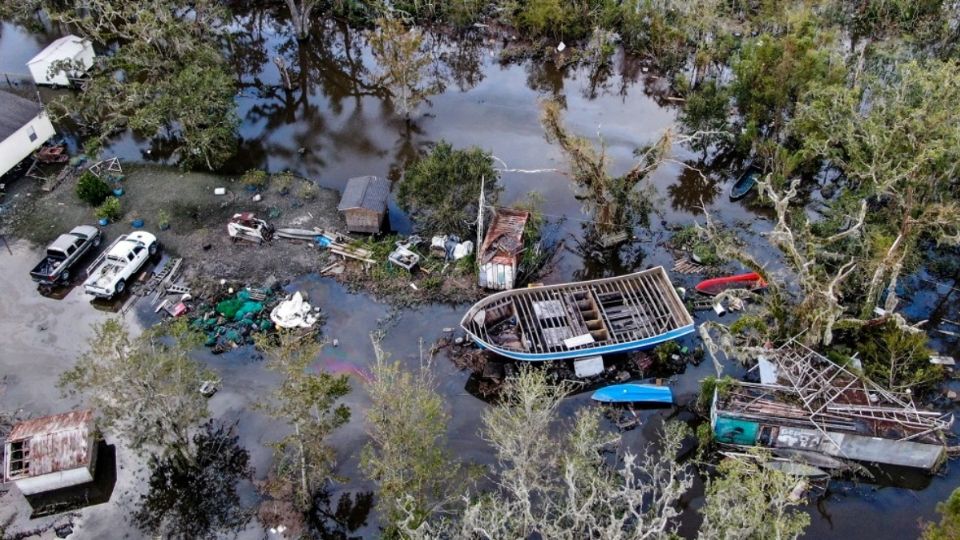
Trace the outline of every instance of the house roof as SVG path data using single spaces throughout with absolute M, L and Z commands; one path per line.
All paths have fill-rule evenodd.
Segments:
M 67 59 L 72 59 L 84 49 L 84 40 L 78 36 L 72 35 L 67 35 L 56 40 L 45 48 L 26 63 L 29 65 L 45 61 L 51 61 Z
M 523 247 L 522 237 L 526 223 L 530 216 L 529 212 L 509 209 L 499 209 L 496 214 L 487 232 L 480 251 L 482 264 L 493 262 L 505 264 L 512 264 L 515 260 L 516 255 Z
M 42 107 L 38 103 L 11 93 L 0 90 L 0 141 L 4 140 L 25 125 L 34 118 L 42 111 Z
M 6 446 L 5 464 L 10 462 L 10 443 L 18 441 L 27 441 L 29 446 L 29 477 L 86 466 L 91 458 L 88 441 L 93 431 L 93 415 L 91 410 L 82 410 L 37 418 L 17 424 L 9 434 Z
M 338 206 L 338 211 L 360 208 L 381 212 L 386 209 L 388 196 L 390 191 L 389 181 L 373 176 L 349 178 Z

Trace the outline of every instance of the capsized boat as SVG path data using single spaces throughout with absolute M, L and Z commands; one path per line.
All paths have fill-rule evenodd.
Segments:
M 510 290 L 488 296 L 471 307 L 461 321 L 461 326 L 479 346 L 506 357 L 524 361 L 559 360 L 645 349 L 693 332 L 694 324 L 663 267 L 657 267 L 623 276 L 574 283 Z
M 626 383 L 604 387 L 598 390 L 591 396 L 592 400 L 608 403 L 640 403 L 663 404 L 672 404 L 673 400 L 672 392 L 669 387 L 646 384 Z
M 750 166 L 737 180 L 731 188 L 730 193 L 730 200 L 737 200 L 744 197 L 753 189 L 757 182 L 762 171 L 756 167 Z
M 702 281 L 695 286 L 696 290 L 701 293 L 713 296 L 730 289 L 740 289 L 755 290 L 764 288 L 768 285 L 760 274 L 753 272 L 743 274 L 714 278 Z

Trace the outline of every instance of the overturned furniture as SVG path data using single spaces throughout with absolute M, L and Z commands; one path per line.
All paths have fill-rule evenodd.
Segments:
M 478 345 L 497 354 L 519 360 L 536 361 L 568 359 L 645 349 L 690 333 L 694 330 L 694 324 L 663 267 L 654 268 L 629 275 L 582 282 L 503 291 L 489 296 L 471 307 L 461 321 L 461 326 Z
M 352 232 L 377 233 L 381 231 L 387 212 L 387 201 L 390 190 L 389 181 L 373 176 L 349 178 L 337 208 L 345 219 L 347 231 Z
M 46 492 L 94 481 L 97 445 L 94 436 L 93 413 L 88 409 L 37 418 L 22 422 L 14 426 L 5 443 L 3 481 L 14 482 L 24 495 Z
M 909 395 L 891 392 L 793 341 L 758 358 L 761 383 L 737 382 L 724 391 L 715 390 L 711 412 L 711 424 L 716 442 L 740 447 L 761 446 L 770 448 L 777 455 L 810 454 L 867 463 L 898 466 L 934 471 L 946 460 L 947 452 L 944 435 L 952 425 L 953 415 L 918 409 Z
M 523 248 L 523 234 L 526 223 L 530 216 L 529 212 L 505 209 L 499 209 L 496 214 L 486 234 L 479 252 L 479 285 L 484 288 L 499 290 L 508 290 L 514 287 L 516 278 L 519 256 Z
M 246 240 L 255 242 L 259 244 L 265 241 L 271 241 L 274 232 L 274 228 L 264 220 L 255 217 L 254 213 L 248 212 L 234 214 L 227 225 L 227 230 L 230 237 L 234 241 L 241 240 Z

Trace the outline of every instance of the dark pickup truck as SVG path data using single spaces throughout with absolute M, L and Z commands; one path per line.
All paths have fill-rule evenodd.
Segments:
M 69 282 L 71 275 L 71 269 L 91 248 L 99 246 L 102 238 L 100 229 L 94 226 L 82 225 L 76 227 L 66 234 L 60 235 L 47 249 L 45 258 L 32 269 L 31 274 L 32 279 L 44 286 L 51 286 Z

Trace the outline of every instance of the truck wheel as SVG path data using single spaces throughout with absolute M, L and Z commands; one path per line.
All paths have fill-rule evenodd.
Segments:
M 60 277 L 61 282 L 65 283 L 69 283 L 70 278 L 70 274 L 69 270 L 63 270 L 65 271 L 61 272 Z
M 102 239 L 102 234 L 98 234 L 95 238 L 92 244 L 93 247 L 96 248 L 100 246 Z
M 150 256 L 152 256 L 156 254 L 158 250 L 158 247 L 157 242 L 152 243 L 148 248 L 148 252 Z
M 125 287 L 125 280 L 121 280 L 116 284 L 115 289 L 115 294 L 120 294 L 124 291 Z

